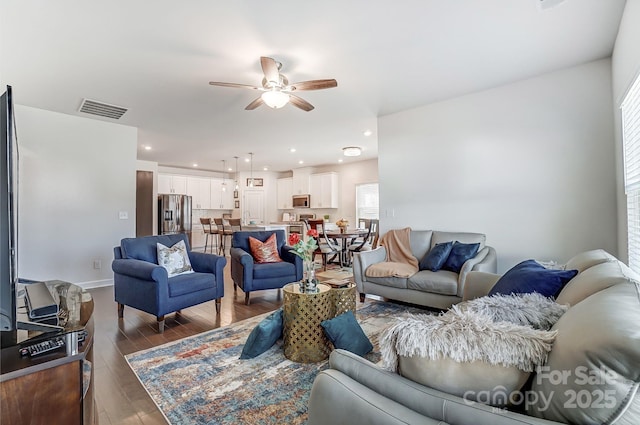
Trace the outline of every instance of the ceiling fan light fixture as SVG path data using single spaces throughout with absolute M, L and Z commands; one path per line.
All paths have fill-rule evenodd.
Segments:
M 351 147 L 344 147 L 343 150 L 343 155 L 349 157 L 356 157 L 361 155 L 361 148 L 359 147 L 349 146 Z
M 283 92 L 278 89 L 274 88 L 274 89 L 267 91 L 263 92 L 261 96 L 262 99 L 266 105 L 274 109 L 278 109 L 284 107 L 288 103 L 290 98 L 289 95 Z

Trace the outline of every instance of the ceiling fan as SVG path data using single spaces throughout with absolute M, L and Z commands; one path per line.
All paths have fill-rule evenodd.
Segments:
M 209 82 L 210 85 L 228 87 L 243 88 L 262 91 L 262 95 L 246 106 L 245 110 L 251 110 L 255 109 L 263 104 L 275 109 L 280 108 L 289 103 L 305 111 L 310 111 L 315 108 L 312 104 L 292 93 L 298 91 L 327 89 L 337 87 L 337 81 L 334 79 L 328 79 L 312 80 L 289 84 L 287 77 L 279 72 L 282 64 L 269 57 L 261 57 L 260 59 L 264 77 L 262 80 L 262 87 L 258 87 L 244 84 L 217 82 Z

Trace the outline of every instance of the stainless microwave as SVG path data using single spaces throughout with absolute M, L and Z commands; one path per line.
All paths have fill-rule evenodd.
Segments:
M 294 195 L 292 199 L 292 204 L 294 208 L 309 208 L 310 206 L 310 195 L 306 194 L 308 195 Z

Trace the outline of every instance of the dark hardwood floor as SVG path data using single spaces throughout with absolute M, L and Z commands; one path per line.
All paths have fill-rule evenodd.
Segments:
M 95 341 L 94 345 L 95 385 L 97 408 L 100 425 L 133 424 L 166 424 L 164 417 L 157 408 L 124 359 L 124 355 L 217 328 L 277 309 L 282 303 L 281 290 L 256 291 L 251 294 L 251 306 L 244 306 L 244 293 L 240 290 L 234 295 L 229 263 L 225 268 L 225 294 L 223 298 L 220 315 L 216 315 L 214 301 L 185 309 L 181 313 L 167 316 L 164 334 L 157 334 L 156 321 L 154 316 L 125 306 L 124 319 L 118 321 L 117 308 L 113 295 L 113 287 L 98 288 L 90 290 L 94 300 Z

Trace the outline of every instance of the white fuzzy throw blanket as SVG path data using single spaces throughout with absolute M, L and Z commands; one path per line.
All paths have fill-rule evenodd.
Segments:
M 514 366 L 523 371 L 530 372 L 534 371 L 536 365 L 543 364 L 553 343 L 558 331 L 536 330 L 528 326 L 522 326 L 507 322 L 495 322 L 488 316 L 453 309 L 442 315 L 411 315 L 396 319 L 396 323 L 385 330 L 381 336 L 380 345 L 384 367 L 392 371 L 397 371 L 397 360 L 399 355 L 407 357 L 418 356 L 434 360 L 444 358 L 449 358 L 458 362 L 469 362 L 482 361 L 493 365 Z
M 549 330 L 560 318 L 568 309 L 570 305 L 561 305 L 555 302 L 552 298 L 548 298 L 538 293 L 525 293 L 505 295 L 499 294 L 491 296 L 487 296 L 468 301 L 463 302 L 451 308 L 463 312 L 469 312 L 489 316 L 494 322 L 505 321 L 524 326 L 531 326 L 536 329 Z

